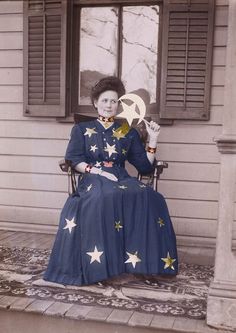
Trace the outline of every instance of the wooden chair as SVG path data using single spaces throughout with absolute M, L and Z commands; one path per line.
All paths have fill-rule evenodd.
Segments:
M 163 172 L 164 168 L 168 168 L 168 163 L 164 161 L 160 161 L 155 159 L 154 162 L 154 170 L 152 173 L 144 175 L 140 173 L 137 174 L 137 179 L 145 183 L 156 191 L 157 191 L 157 187 L 160 176 Z M 68 176 L 68 191 L 69 195 L 75 193 L 77 184 L 82 174 L 76 171 L 71 165 L 71 161 L 63 159 L 59 161 L 59 166 L 63 172 L 67 172 Z M 143 122 L 140 124 L 135 124 L 133 125 L 139 133 L 142 142 L 146 146 L 147 138 L 147 133 L 146 128 Z M 90 121 L 96 119 L 97 117 L 75 114 L 75 123 L 86 121 Z M 118 122 L 122 123 L 124 121 L 119 119 Z

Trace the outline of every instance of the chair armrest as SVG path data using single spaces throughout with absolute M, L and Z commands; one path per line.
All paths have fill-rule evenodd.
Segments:
M 166 168 L 168 168 L 168 163 L 164 161 L 160 161 L 156 160 L 154 162 L 155 171 L 153 172 L 157 174 L 155 175 L 158 175 L 158 177 L 163 173 L 163 169 Z
M 63 159 L 58 162 L 60 169 L 64 172 L 68 172 L 70 167 L 71 167 L 71 161 L 69 160 Z

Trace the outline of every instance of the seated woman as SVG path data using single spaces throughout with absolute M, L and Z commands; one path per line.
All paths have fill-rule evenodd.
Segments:
M 150 137 L 148 150 L 146 151 L 136 130 L 132 128 L 125 134 L 121 135 L 117 129 L 121 126 L 114 121 L 118 106 L 118 98 L 126 92 L 122 82 L 117 77 L 106 77 L 98 82 L 94 87 L 91 94 L 92 101 L 98 113 L 98 119 L 92 121 L 80 123 L 73 127 L 65 158 L 71 161 L 74 168 L 84 174 L 78 185 L 76 192 L 68 198 L 61 213 L 59 228 L 44 279 L 48 281 L 72 285 L 83 285 L 92 284 L 124 273 L 159 274 L 176 275 L 178 271 L 178 265 L 175 235 L 166 204 L 162 195 L 129 175 L 124 167 L 126 159 L 135 166 L 140 173 L 148 173 L 152 171 L 159 126 L 153 121 L 147 128 Z

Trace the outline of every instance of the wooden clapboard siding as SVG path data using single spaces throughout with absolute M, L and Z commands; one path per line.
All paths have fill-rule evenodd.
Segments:
M 198 218 L 205 219 L 217 219 L 218 215 L 218 202 L 214 201 L 187 200 L 171 199 L 167 199 L 167 201 L 169 208 L 170 213 L 173 218 L 177 217 L 180 218 L 194 218 L 200 219 Z
M 1 221 L 1 230 L 8 230 L 12 231 L 29 232 L 46 234 L 55 234 L 57 230 L 58 226 L 57 225 L 53 225 L 52 226 L 51 221 L 49 225 L 45 225 L 40 223 L 38 224 L 34 222 L 34 220 L 33 219 L 31 223 L 21 223 L 9 221 L 10 222 Z M 58 221 L 59 217 L 59 215 L 57 219 Z M 36 246 L 37 248 L 40 246 Z
M 23 66 L 23 51 L 21 50 L 0 50 L 0 68 L 22 68 Z
M 23 73 L 21 68 L 0 68 L 0 85 L 22 85 L 23 81 L 22 76 Z M 0 113 L 4 113 L 2 112 L 0 111 Z
M 33 191 L 22 189 L 18 190 L 0 189 L 1 204 L 11 206 L 28 207 L 49 208 L 53 209 L 58 208 L 56 209 L 61 209 L 67 197 L 67 192 L 63 192 Z
M 43 173 L 50 174 L 60 174 L 61 172 L 58 165 L 58 160 L 62 158 L 64 156 L 57 157 L 25 156 L 15 155 L 17 156 L 5 155 L 0 155 L 0 173 L 1 171 L 8 172 L 25 172 L 33 174 L 38 174 L 36 173 L 45 174 Z
M 0 124 L 0 136 L 8 137 L 12 137 L 25 138 L 23 137 L 32 138 L 37 138 L 42 139 L 40 138 L 61 139 L 68 139 L 72 125 L 66 123 L 58 124 L 54 119 L 50 119 L 42 121 L 37 122 L 31 119 L 31 121 L 24 122 L 24 121 L 17 123 L 17 128 L 14 123 L 14 122 L 6 120 Z
M 14 223 L 23 223 L 28 224 L 32 223 L 46 225 L 57 225 L 58 223 L 58 218 L 60 214 L 60 209 L 54 209 L 27 207 L 21 207 L 15 206 L 15 207 L 3 205 L 0 205 L 0 218 L 1 222 L 5 221 L 5 223 L 9 222 Z
M 158 189 L 167 199 L 171 198 L 172 199 L 193 200 L 210 201 L 218 201 L 219 187 L 218 183 L 201 182 L 189 181 L 181 181 L 181 184 L 179 184 L 179 181 L 160 180 L 158 185 Z
M 0 50 L 15 50 L 19 49 L 20 51 L 23 47 L 23 41 L 22 32 L 0 32 Z
M 22 103 L 23 99 L 23 87 L 18 85 L 15 86 L 13 85 L 6 86 L 2 85 L 0 87 L 0 103 L 3 102 L 8 102 L 8 101 L 12 103 Z
M 23 114 L 23 104 L 21 103 L 0 103 L 0 121 L 7 120 L 13 121 L 15 122 L 20 121 L 24 121 L 24 122 L 28 121 L 32 121 L 32 118 L 25 117 Z M 35 117 L 33 118 L 37 121 L 42 121 L 47 119 L 40 117 L 39 117 Z M 20 69 L 21 71 L 23 70 L 21 69 Z
M 11 14 L 12 16 L 15 13 L 23 14 L 23 1 L 20 1 L 16 0 L 17 1 L 12 0 L 10 1 L 1 1 L 0 13 L 1 17 L 5 17 L 3 15 Z
M 63 156 L 67 145 L 67 140 L 63 140 L 53 139 L 54 140 L 46 139 L 45 140 L 39 139 L 18 139 L 17 142 L 15 138 L 0 138 L 1 152 L 2 154 L 17 155 L 24 155 L 47 156 Z
M 219 46 L 215 46 L 213 50 L 213 66 L 225 66 L 226 56 L 226 47 Z
M 217 221 L 214 219 L 209 219 L 203 218 L 205 219 L 183 218 L 173 217 L 172 219 L 174 226 L 175 229 L 177 233 L 186 236 L 190 236 L 195 235 L 196 237 L 200 237 L 202 236 L 211 238 L 216 237 L 216 227 Z
M 22 32 L 23 30 L 23 18 L 21 14 L 22 13 L 14 13 L 16 14 L 10 13 L 12 14 L 6 14 L 1 16 L 0 23 L 0 31 L 3 32 Z M 22 36 L 23 35 L 19 36 L 22 37 Z
M 211 182 L 218 183 L 220 169 L 220 165 L 212 163 L 210 164 L 206 163 L 202 163 L 186 162 L 185 163 L 179 162 L 170 162 L 168 168 L 164 170 L 164 172 L 161 176 L 161 180 L 185 181 L 206 182 Z
M 220 157 L 216 146 L 203 144 L 201 145 L 195 144 L 197 145 L 185 144 L 171 144 L 159 144 L 159 153 L 158 155 L 160 160 L 164 160 L 170 162 L 180 162 L 187 163 L 185 162 L 204 163 L 219 163 Z M 186 140 L 187 142 L 187 137 Z
M 18 173 L 14 172 L 8 173 L 10 172 L 0 172 L 0 188 L 5 189 L 15 189 L 20 190 L 23 188 L 27 190 L 57 192 L 64 192 L 67 188 L 67 176 L 62 174 L 58 175 L 40 174 Z

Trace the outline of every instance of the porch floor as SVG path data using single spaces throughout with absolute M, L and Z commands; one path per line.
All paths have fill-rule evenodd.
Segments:
M 140 332 L 144 333 L 159 332 L 176 332 L 203 333 L 228 332 L 221 330 L 217 330 L 206 325 L 205 320 L 197 319 L 192 319 L 178 315 L 172 316 L 135 311 L 135 309 L 122 309 L 103 306 L 74 304 L 69 302 L 60 301 L 60 298 L 54 300 L 39 299 L 32 297 L 18 296 L 16 292 L 15 295 L 7 295 L 2 288 L 0 291 L 0 332 L 9 333 L 39 333 L 43 332 L 72 333 L 76 332 L 81 333 L 105 332 L 124 333 L 122 332 L 133 333 Z M 12 250 L 16 248 L 27 248 L 41 250 L 47 250 L 51 249 L 55 236 L 43 234 L 18 232 L 4 230 L 0 231 L 0 246 Z M 214 265 L 214 249 L 198 249 L 194 247 L 179 247 L 179 261 L 189 264 L 202 265 Z M 0 265 L 3 265 L 0 257 Z

